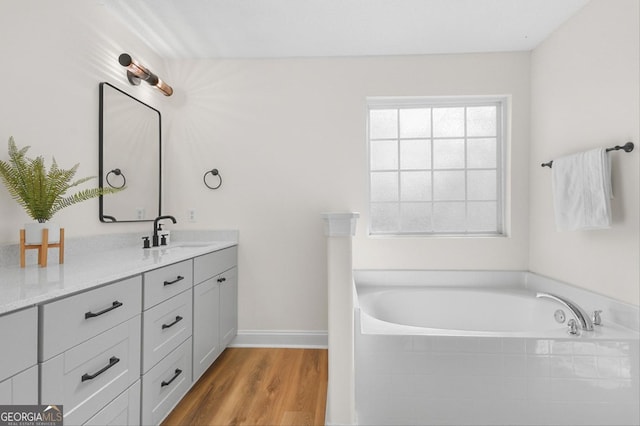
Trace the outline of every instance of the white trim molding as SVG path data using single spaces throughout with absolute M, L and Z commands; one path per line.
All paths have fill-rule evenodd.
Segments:
M 286 348 L 307 348 L 324 349 L 328 348 L 328 331 L 282 330 L 239 330 L 235 339 L 231 342 L 230 347 L 263 347 Z

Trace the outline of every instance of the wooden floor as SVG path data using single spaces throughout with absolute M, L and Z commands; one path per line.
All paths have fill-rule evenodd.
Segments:
M 315 349 L 243 348 L 227 348 L 164 421 L 162 425 L 294 425 L 298 426 L 311 425 L 324 425 L 327 383 L 327 350 Z

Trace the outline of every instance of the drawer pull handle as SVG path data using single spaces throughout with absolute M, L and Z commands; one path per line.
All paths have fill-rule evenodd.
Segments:
M 171 384 L 182 372 L 183 371 L 179 369 L 175 369 L 175 372 L 173 377 L 168 381 L 162 381 L 161 383 L 161 387 L 167 386 Z
M 217 282 L 221 283 L 226 281 L 226 278 L 224 277 L 220 278 L 219 279 L 218 277 Z
M 85 373 L 82 377 L 82 382 L 89 380 L 91 380 L 95 378 L 109 369 L 115 365 L 120 361 L 120 359 L 114 356 L 110 358 L 109 363 L 108 365 L 104 367 L 96 373 L 92 374 Z
M 85 313 L 85 319 L 87 319 L 99 316 L 115 309 L 119 307 L 123 306 L 123 303 L 118 301 L 114 301 L 110 307 L 103 310 L 99 312 L 94 313 L 89 311 Z
M 176 324 L 184 318 L 180 316 L 176 316 L 174 321 L 169 324 L 163 324 L 162 327 L 163 330 L 167 328 L 169 328 Z
M 176 283 L 184 279 L 184 277 L 178 275 L 176 279 L 172 281 L 164 281 L 164 286 L 171 285 Z

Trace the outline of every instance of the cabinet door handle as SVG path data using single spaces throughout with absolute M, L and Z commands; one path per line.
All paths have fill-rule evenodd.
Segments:
M 184 318 L 180 316 L 176 316 L 174 321 L 168 324 L 163 324 L 162 327 L 163 330 L 167 328 L 169 328 L 176 324 Z
M 172 281 L 164 281 L 164 286 L 171 285 L 176 283 L 184 279 L 184 277 L 178 275 L 176 279 Z
M 220 277 L 222 278 L 218 278 L 217 281 L 217 282 L 221 283 L 226 281 L 226 278 L 224 277 Z
M 94 313 L 90 311 L 85 313 L 85 319 L 96 317 L 106 313 L 115 309 L 119 307 L 123 306 L 123 303 L 116 300 L 116 301 L 113 302 L 111 306 L 101 311 Z
M 179 369 L 175 369 L 174 376 L 168 381 L 162 381 L 161 383 L 161 387 L 167 386 L 171 384 L 182 372 L 183 371 Z
M 81 378 L 82 382 L 89 380 L 91 380 L 95 378 L 109 369 L 115 365 L 120 361 L 120 359 L 114 356 L 109 359 L 109 364 L 98 371 L 96 373 L 92 374 L 85 373 Z

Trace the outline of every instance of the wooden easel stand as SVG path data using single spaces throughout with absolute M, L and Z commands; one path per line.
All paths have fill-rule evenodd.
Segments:
M 40 267 L 46 267 L 48 259 L 48 248 L 59 248 L 59 264 L 64 264 L 64 228 L 60 228 L 60 238 L 58 243 L 49 244 L 48 239 L 48 229 L 42 229 L 42 244 L 26 244 L 25 229 L 20 229 L 20 264 L 21 268 L 25 268 L 26 258 L 26 250 L 31 249 L 38 249 L 38 263 Z

